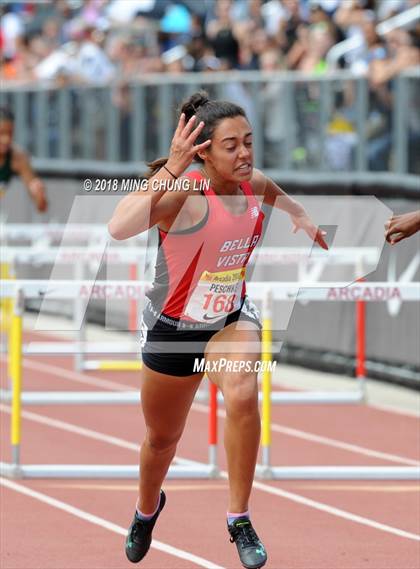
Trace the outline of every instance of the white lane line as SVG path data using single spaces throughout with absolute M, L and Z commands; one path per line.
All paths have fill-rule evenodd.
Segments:
M 340 449 L 346 451 L 396 463 L 416 466 L 420 465 L 419 461 L 393 454 L 387 453 L 348 443 L 331 438 L 313 434 L 304 431 L 283 426 L 276 423 L 272 423 L 272 431 L 280 433 L 312 442 Z M 134 390 L 133 385 L 118 383 L 100 378 L 90 376 L 88 377 L 82 374 L 56 366 L 35 361 L 31 361 L 25 360 L 23 365 L 29 368 L 60 376 L 70 380 L 97 386 L 105 389 L 123 391 Z M 208 413 L 208 406 L 198 403 L 194 403 L 191 409 L 200 412 Z M 225 413 L 223 409 L 218 409 L 218 416 L 225 419 Z
M 0 484 L 5 487 L 35 499 L 93 524 L 123 536 L 127 535 L 127 529 L 124 528 L 95 515 L 89 513 L 62 501 L 56 499 L 10 480 L 0 477 Z M 151 547 L 155 549 L 178 558 L 189 561 L 200 567 L 208 569 L 224 569 L 223 567 L 212 562 L 206 559 L 170 545 L 157 540 L 153 539 Z
M 420 536 L 403 531 L 380 523 L 313 500 L 304 497 L 254 480 L 254 487 L 258 489 L 314 508 L 337 516 L 346 519 L 403 537 L 410 539 L 420 540 Z M 86 437 L 93 438 L 132 450 L 138 450 L 138 445 L 94 431 L 88 429 L 80 428 L 74 425 L 60 421 L 50 419 L 47 417 L 33 413 L 24 411 L 22 414 L 25 418 L 58 428 L 79 434 Z M 177 456 L 178 463 L 186 465 L 193 465 L 197 462 Z M 10 413 L 10 408 L 4 405 L 0 405 L 0 409 Z M 224 479 L 228 479 L 227 471 L 220 473 Z
M 418 419 L 420 418 L 420 413 L 419 411 L 404 409 L 406 410 L 399 410 L 385 404 L 368 404 L 369 407 L 382 411 L 386 412 L 390 412 Z M 418 394 L 412 394 L 417 398 L 420 408 L 420 400 Z
M 420 535 L 411 533 L 400 529 L 377 522 L 374 520 L 351 513 L 305 497 L 294 493 L 289 492 L 277 487 L 273 487 L 267 484 L 256 481 L 255 480 L 252 487 L 284 498 L 292 501 L 332 515 L 341 518 L 379 530 L 385 532 L 404 538 L 416 541 L 420 541 Z M 223 473 L 226 477 L 228 473 Z
M 51 427 L 59 429 L 95 440 L 139 453 L 141 445 L 127 441 L 118 437 L 107 435 L 103 433 L 66 422 L 28 411 L 21 411 L 22 418 L 29 420 Z M 0 410 L 11 415 L 11 407 L 0 403 Z M 174 456 L 174 461 L 178 461 L 178 457 Z
M 294 502 L 329 514 L 350 521 L 363 525 L 404 538 L 416 541 L 420 541 L 420 535 L 411 533 L 376 521 L 329 505 L 270 485 L 254 480 L 253 484 L 253 488 L 281 497 Z M 222 478 L 228 480 L 228 473 L 222 470 L 221 474 Z M 183 464 L 188 465 L 189 461 L 186 459 L 180 459 Z
M 47 426 L 52 427 L 83 436 L 89 438 L 133 451 L 139 452 L 140 448 L 139 444 L 132 443 L 123 439 L 105 434 L 100 432 L 59 420 L 50 418 L 40 414 L 24 410 L 22 413 L 22 418 L 36 422 Z M 0 403 L 0 410 L 9 414 L 11 413 L 11 407 Z
M 347 451 L 371 457 L 408 465 L 419 466 L 420 462 L 412 459 L 393 454 L 385 453 L 357 445 L 347 443 L 334 439 L 283 426 L 272 422 L 272 431 L 280 433 L 312 442 L 341 449 Z M 204 404 L 194 403 L 193 408 L 200 412 L 208 413 L 208 409 Z M 218 416 L 224 419 L 226 415 L 224 409 L 218 409 Z

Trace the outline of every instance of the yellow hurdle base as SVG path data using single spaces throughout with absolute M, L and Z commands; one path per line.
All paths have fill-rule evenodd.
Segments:
M 118 371 L 139 371 L 142 367 L 142 362 L 137 360 L 88 360 L 84 362 L 84 370 Z

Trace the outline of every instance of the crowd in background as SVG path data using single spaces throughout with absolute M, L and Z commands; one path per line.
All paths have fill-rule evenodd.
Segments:
M 366 77 L 369 89 L 367 118 L 364 125 L 367 140 L 366 151 L 368 169 L 383 171 L 392 167 L 393 97 L 395 86 L 394 77 L 420 63 L 420 18 L 381 37 L 377 32 L 377 24 L 418 5 L 418 0 L 50 0 L 43 2 L 11 2 L 1 5 L 0 45 L 2 56 L 0 79 L 4 84 L 45 85 L 53 87 L 112 84 L 112 102 L 119 109 L 121 125 L 120 160 L 129 157 L 130 136 L 134 104 L 128 86 L 130 82 L 153 73 L 211 72 L 232 70 L 263 71 L 266 77 L 275 71 L 302 71 L 320 78 L 336 67 L 349 70 L 357 77 Z M 321 116 L 320 87 L 303 81 L 296 83 L 292 103 L 285 105 L 285 84 L 265 81 L 261 83 L 264 141 L 264 167 L 277 167 L 287 159 L 296 168 L 318 168 L 322 160 L 331 170 L 353 169 L 359 140 L 355 83 L 335 82 L 323 144 L 320 146 Z M 420 137 L 420 118 L 416 102 L 416 82 L 412 83 L 408 95 L 409 132 L 408 149 L 409 172 L 420 172 L 417 148 Z M 252 124 L 261 111 L 248 87 L 236 75 L 223 85 L 223 97 L 234 100 L 243 106 Z M 360 37 L 360 46 L 345 54 L 333 65 L 327 54 L 338 41 Z M 58 130 L 58 102 L 51 99 L 49 107 L 50 147 L 55 150 Z M 76 132 L 80 131 L 83 114 L 79 112 L 78 93 L 73 91 L 72 121 Z M 151 86 L 147 92 L 148 109 L 160 119 L 157 94 Z M 148 147 L 154 153 L 158 133 L 147 131 Z M 98 102 L 95 120 L 104 121 L 99 116 L 104 107 Z
M 119 0 L 50 0 L 46 2 L 3 2 L 0 35 L 2 58 L 1 80 L 23 82 L 39 81 L 93 83 L 136 78 L 154 72 L 212 71 L 233 69 L 244 70 L 297 70 L 321 74 L 328 71 L 327 53 L 334 44 L 357 34 L 363 39 L 363 46 L 339 61 L 340 66 L 361 74 L 369 74 L 373 83 L 384 83 L 404 69 L 418 62 L 420 33 L 418 25 L 411 28 L 396 30 L 382 38 L 376 34 L 375 27 L 377 23 L 417 4 L 416 0 Z

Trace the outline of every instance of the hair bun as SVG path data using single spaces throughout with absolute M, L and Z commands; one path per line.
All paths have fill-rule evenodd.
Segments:
M 191 95 L 189 99 L 182 105 L 181 112 L 185 114 L 187 122 L 193 115 L 197 113 L 198 109 L 210 101 L 209 97 L 207 92 L 203 90 L 195 93 Z

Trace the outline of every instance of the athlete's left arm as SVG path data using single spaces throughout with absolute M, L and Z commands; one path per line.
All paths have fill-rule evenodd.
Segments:
M 48 206 L 44 184 L 40 178 L 36 176 L 31 166 L 28 155 L 20 149 L 14 148 L 13 153 L 13 158 L 12 167 L 15 173 L 20 177 L 26 188 L 31 198 L 40 212 L 44 212 L 47 210 Z
M 329 249 L 324 239 L 326 232 L 321 230 L 314 224 L 301 204 L 289 196 L 276 184 L 269 178 L 260 171 L 255 168 L 251 182 L 255 194 L 263 197 L 263 203 L 286 212 L 290 215 L 293 225 L 293 232 L 295 233 L 302 229 L 308 234 L 310 238 L 317 242 L 323 249 Z

